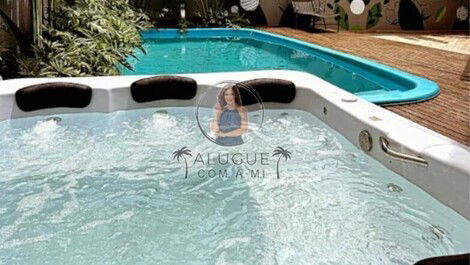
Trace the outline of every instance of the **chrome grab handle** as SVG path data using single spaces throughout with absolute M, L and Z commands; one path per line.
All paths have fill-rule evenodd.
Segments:
M 382 149 L 385 153 L 393 158 L 404 161 L 408 162 L 413 163 L 420 166 L 426 167 L 428 166 L 428 162 L 426 160 L 419 156 L 414 156 L 398 152 L 393 150 L 389 147 L 389 143 L 387 139 L 383 137 L 379 137 L 379 141 Z

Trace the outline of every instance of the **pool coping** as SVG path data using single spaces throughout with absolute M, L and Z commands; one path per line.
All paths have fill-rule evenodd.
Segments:
M 373 103 L 384 105 L 407 104 L 425 101 L 433 98 L 439 95 L 440 89 L 438 85 L 433 81 L 374 61 L 304 41 L 260 30 L 245 28 L 236 29 L 214 28 L 203 28 L 189 29 L 183 34 L 179 33 L 178 29 L 166 29 L 156 29 L 141 31 L 141 36 L 145 39 L 158 35 L 158 38 L 199 38 L 222 37 L 232 37 L 249 38 L 282 46 L 297 49 L 308 53 L 310 49 L 339 59 L 360 69 L 364 69 L 369 72 L 372 70 L 379 71 L 374 75 L 385 75 L 388 80 L 395 82 L 404 82 L 414 88 L 403 91 L 395 90 L 389 93 L 369 94 L 364 95 L 356 94 L 359 96 Z M 381 82 L 370 80 L 376 83 Z
M 135 103 L 130 94 L 130 86 L 133 82 L 151 76 L 124 76 L 102 77 L 56 78 L 14 79 L 0 82 L 0 121 L 17 118 L 44 115 L 86 112 L 99 112 L 104 113 L 143 108 L 173 106 L 195 106 L 198 97 L 209 86 L 221 81 L 232 80 L 241 81 L 259 78 L 279 78 L 292 81 L 298 87 L 294 102 L 288 104 L 274 103 L 266 103 L 265 107 L 278 109 L 293 108 L 308 111 L 341 134 L 360 149 L 359 134 L 366 129 L 371 136 L 372 149 L 365 152 L 391 170 L 399 174 L 466 218 L 470 220 L 470 170 L 468 166 L 470 159 L 470 149 L 459 143 L 339 88 L 309 73 L 283 70 L 230 72 L 221 73 L 185 74 L 177 75 L 193 78 L 198 82 L 197 96 L 190 100 L 166 100 L 143 103 Z M 49 82 L 72 82 L 93 87 L 93 95 L 90 105 L 82 109 L 58 108 L 24 112 L 19 109 L 15 100 L 16 91 L 26 86 Z M 380 148 L 380 137 L 385 137 L 390 143 L 391 148 L 400 152 L 416 156 L 420 156 L 428 162 L 427 168 L 393 159 Z

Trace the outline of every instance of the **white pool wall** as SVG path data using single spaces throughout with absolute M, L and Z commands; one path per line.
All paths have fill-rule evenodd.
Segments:
M 360 149 L 358 137 L 361 131 L 366 130 L 372 135 L 373 149 L 366 153 L 391 170 L 404 177 L 427 192 L 435 198 L 470 220 L 470 152 L 468 147 L 376 105 L 361 99 L 311 74 L 297 71 L 275 70 L 277 71 L 260 71 L 194 74 L 177 74 L 195 79 L 199 85 L 196 97 L 190 100 L 163 100 L 137 104 L 131 97 L 130 86 L 133 82 L 151 76 L 126 76 L 104 77 L 24 79 L 7 80 L 0 82 L 0 121 L 30 116 L 85 112 L 110 112 L 142 108 L 173 106 L 195 106 L 200 95 L 205 92 L 208 86 L 227 80 L 243 81 L 259 78 L 278 78 L 294 82 L 298 88 L 295 100 L 290 104 L 265 103 L 266 108 L 302 109 L 311 113 L 340 133 Z M 90 105 L 83 109 L 57 108 L 26 112 L 21 111 L 16 104 L 15 97 L 16 91 L 26 86 L 48 82 L 71 82 L 87 85 L 93 88 L 93 95 Z M 420 156 L 429 163 L 426 167 L 388 157 L 380 147 L 379 137 L 384 137 L 389 140 L 391 149 L 411 155 Z M 327 115 L 323 114 L 326 107 Z

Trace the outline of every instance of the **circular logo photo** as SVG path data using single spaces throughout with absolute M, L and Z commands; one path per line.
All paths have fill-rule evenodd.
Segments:
M 201 95 L 198 101 L 195 114 L 198 126 L 203 135 L 212 142 L 221 146 L 239 146 L 249 141 L 259 134 L 264 120 L 264 107 L 260 97 L 256 90 L 242 82 L 230 81 L 224 81 L 208 87 L 206 92 Z

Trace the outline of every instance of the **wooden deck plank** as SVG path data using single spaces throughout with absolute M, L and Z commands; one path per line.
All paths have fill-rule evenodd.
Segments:
M 393 34 L 388 33 L 386 34 L 382 34 L 374 35 L 374 37 L 379 38 L 395 41 L 407 43 L 428 47 L 465 54 L 470 56 L 470 38 L 460 35 L 444 35 L 436 33 L 414 34 L 413 35 L 407 34 Z
M 313 33 L 290 28 L 261 28 L 267 31 L 299 39 L 369 59 L 427 78 L 436 82 L 441 90 L 440 94 L 433 99 L 424 102 L 384 107 L 387 109 L 463 144 L 470 145 L 470 111 L 469 66 L 470 56 L 461 53 L 457 53 L 429 47 L 425 47 L 391 40 L 376 38 L 374 33 L 353 33 L 349 32 L 331 33 Z M 406 36 L 413 36 L 407 32 Z M 422 37 L 423 33 L 418 35 Z

